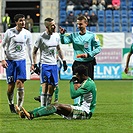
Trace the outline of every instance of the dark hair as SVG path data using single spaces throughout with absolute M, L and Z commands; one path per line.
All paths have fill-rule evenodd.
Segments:
M 16 14 L 14 17 L 14 21 L 17 22 L 20 18 L 24 18 L 26 17 L 22 14 Z
M 44 21 L 52 22 L 54 20 L 51 18 L 46 18 Z
M 82 75 L 85 74 L 83 75 L 88 76 L 88 70 L 86 66 L 81 64 L 82 65 L 77 65 L 79 66 L 75 67 L 74 72 L 80 74 L 78 75 Z

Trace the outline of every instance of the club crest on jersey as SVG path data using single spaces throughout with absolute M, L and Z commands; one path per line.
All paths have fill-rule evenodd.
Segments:
M 85 43 L 84 46 L 84 48 L 88 48 L 88 43 Z

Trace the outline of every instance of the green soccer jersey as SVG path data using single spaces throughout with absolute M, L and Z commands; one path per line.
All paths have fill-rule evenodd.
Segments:
M 96 90 L 97 92 L 96 86 L 93 80 L 90 79 L 92 78 L 87 78 L 89 79 L 85 80 L 77 90 L 74 89 L 74 85 L 73 82 L 70 82 L 70 90 L 71 98 L 73 99 L 79 96 L 83 97 L 83 103 L 81 104 L 84 104 L 84 102 L 90 104 L 90 109 L 92 113 L 94 112 L 96 104 Z
M 97 35 L 89 31 L 85 31 L 87 32 L 83 35 L 79 35 L 81 34 L 78 32 L 73 33 L 69 35 L 63 34 L 60 35 L 62 45 L 63 44 L 68 44 L 72 43 L 74 52 L 74 60 L 82 62 L 87 62 L 93 60 L 94 56 L 100 52 L 101 50 L 99 38 L 96 36 Z M 78 53 L 79 54 L 83 54 L 86 53 L 89 55 L 88 58 L 77 58 Z
M 133 55 L 133 43 L 130 48 L 130 53 L 132 53 Z

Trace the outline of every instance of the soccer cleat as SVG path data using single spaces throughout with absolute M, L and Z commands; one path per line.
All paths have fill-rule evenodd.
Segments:
M 18 113 L 20 117 L 21 118 L 25 118 L 25 116 L 23 112 L 24 111 L 21 111 L 19 107 L 16 105 L 15 107 L 17 115 Z
M 10 104 L 12 105 L 9 105 L 11 113 L 16 113 L 16 111 L 14 105 L 15 104 Z
M 33 118 L 33 116 L 30 116 L 32 115 L 28 112 L 22 107 L 22 110 L 25 116 L 28 120 L 32 120 Z
M 58 103 L 58 99 L 56 99 L 55 98 L 54 103 Z
M 41 102 L 40 97 L 39 95 L 38 97 L 34 97 L 35 100 L 39 102 Z

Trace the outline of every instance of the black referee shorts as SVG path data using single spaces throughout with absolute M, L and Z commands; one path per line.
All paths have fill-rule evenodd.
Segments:
M 81 64 L 86 66 L 88 69 L 88 75 L 93 81 L 94 79 L 94 66 L 96 65 L 96 61 L 95 57 L 92 61 L 84 62 L 74 61 L 74 62 L 72 66 L 73 76 L 75 74 L 74 70 L 76 66 L 77 67 L 78 65 L 82 65 Z

